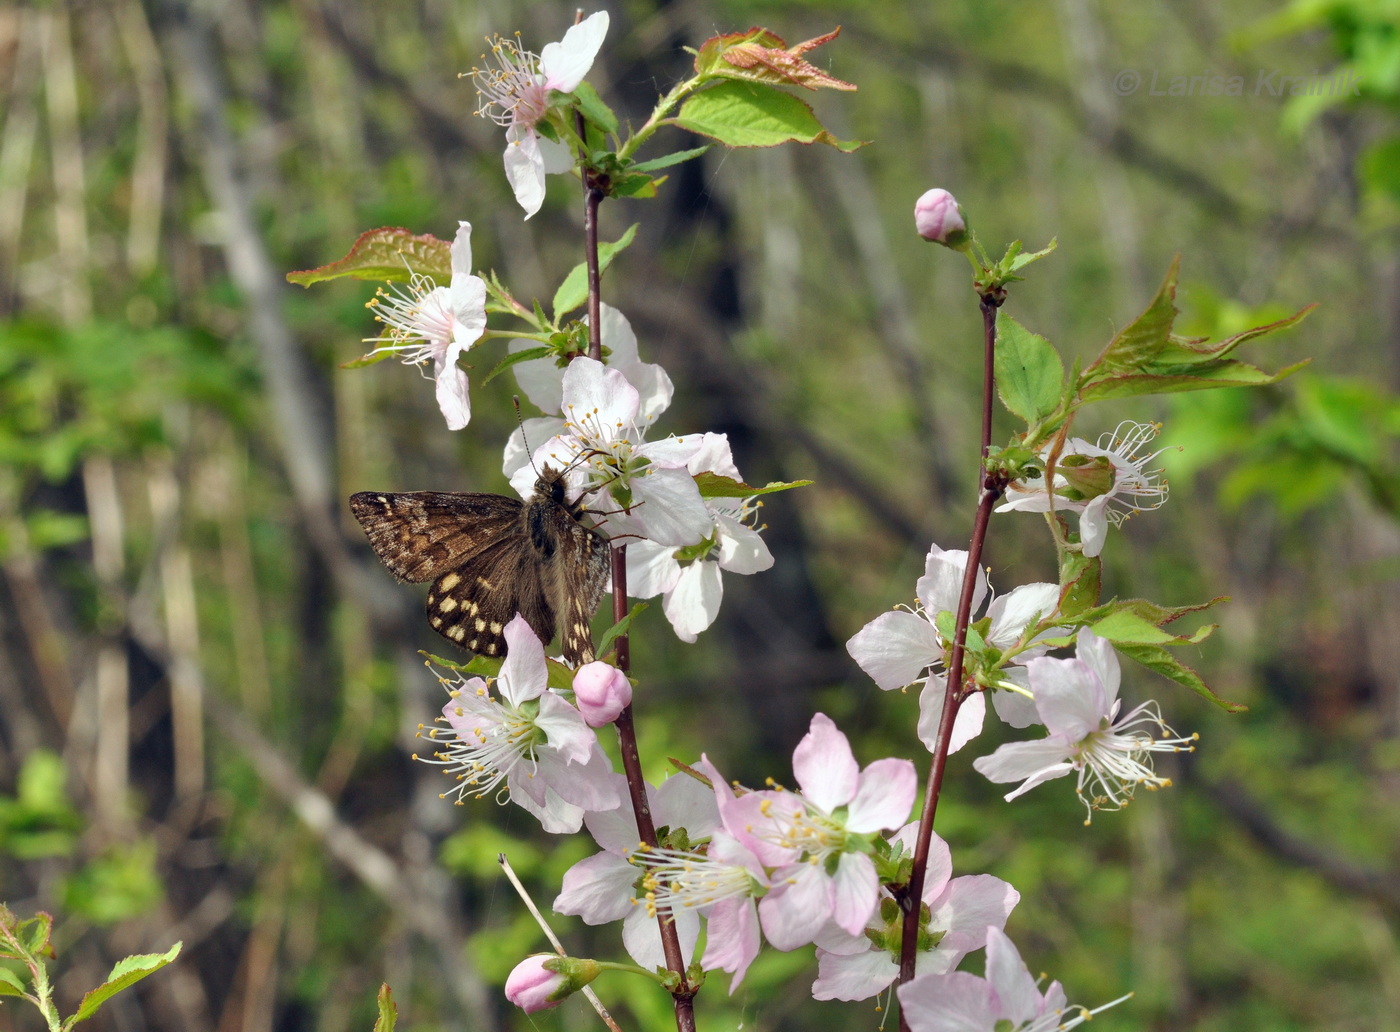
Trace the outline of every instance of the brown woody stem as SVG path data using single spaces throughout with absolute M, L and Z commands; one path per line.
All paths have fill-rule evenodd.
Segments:
M 600 274 L 598 248 L 598 211 L 606 189 L 595 171 L 585 168 L 583 174 L 585 205 L 584 220 L 588 290 L 589 357 L 602 362 L 600 327 Z M 641 841 L 652 847 L 657 845 L 655 826 L 650 810 L 630 704 L 615 721 L 629 795 Z M 679 984 L 672 992 L 678 1032 L 695 1032 L 693 1001 L 695 990 L 685 979 L 685 964 L 676 927 L 668 911 L 660 910 L 657 917 L 667 967 L 678 976 Z M 613 620 L 618 623 L 628 615 L 626 546 L 615 546 L 611 553 Z M 616 637 L 613 644 L 618 668 L 625 674 L 630 673 L 630 636 L 624 633 Z M 580 138 L 585 134 L 581 114 L 578 127 Z
M 995 334 L 996 313 L 1005 296 L 983 295 L 981 302 L 984 326 L 984 373 L 980 484 L 979 497 L 955 622 L 955 630 L 948 667 L 944 704 L 929 770 L 923 810 L 921 814 L 910 880 L 898 899 L 905 914 L 902 932 L 899 983 L 904 984 L 914 977 L 917 957 L 917 938 L 922 895 L 935 817 L 957 712 L 967 693 L 963 684 L 966 642 L 976 584 L 991 510 L 1006 488 L 1005 480 L 987 473 L 985 463 L 990 446 L 994 382 Z M 901 1011 L 899 1025 L 901 1032 L 910 1032 L 905 1016 Z

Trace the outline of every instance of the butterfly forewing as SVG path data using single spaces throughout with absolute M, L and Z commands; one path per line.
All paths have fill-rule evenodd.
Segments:
M 479 493 L 420 492 L 400 493 L 360 492 L 350 497 L 351 510 L 364 529 L 370 543 L 382 562 L 397 578 L 410 582 L 429 581 L 459 566 L 518 528 L 524 503 L 504 496 Z
M 436 631 L 465 649 L 487 656 L 505 656 L 504 626 L 519 612 L 547 645 L 559 628 L 564 658 L 574 666 L 594 659 L 590 623 L 608 581 L 610 546 L 600 533 L 582 523 L 574 509 L 565 503 L 561 474 L 546 466 L 528 503 L 498 495 L 433 492 L 393 493 L 361 492 L 351 497 L 351 507 L 379 557 L 395 576 L 408 581 L 435 580 L 427 599 L 427 620 Z

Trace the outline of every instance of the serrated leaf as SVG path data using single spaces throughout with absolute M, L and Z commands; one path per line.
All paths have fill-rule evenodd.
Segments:
M 1230 713 L 1242 712 L 1248 709 L 1246 705 L 1222 699 L 1207 685 L 1196 671 L 1182 663 L 1160 646 L 1128 644 L 1116 646 L 1117 650 L 1140 664 L 1186 687 Z
M 601 98 L 594 87 L 585 81 L 580 83 L 573 92 L 578 101 L 578 107 L 587 121 L 611 134 L 615 134 L 618 129 L 618 120 L 616 115 Z
M 555 293 L 552 305 L 556 322 L 564 315 L 586 302 L 588 294 L 587 273 L 587 263 L 581 263 L 573 268 Z M 600 244 L 598 253 L 600 276 L 606 271 L 613 259 L 633 242 L 639 225 L 633 223 L 617 242 Z
M 763 84 L 727 80 L 688 98 L 674 122 L 681 127 L 731 147 L 768 147 L 790 142 L 827 144 L 848 153 L 865 145 L 865 141 L 840 141 L 824 129 L 807 103 L 796 97 Z
M 1309 358 L 1270 374 L 1254 366 L 1232 360 L 1228 360 L 1201 367 L 1189 373 L 1162 374 L 1158 373 L 1122 373 L 1099 379 L 1083 388 L 1080 396 L 1084 402 L 1152 394 L 1164 394 L 1230 387 L 1263 386 L 1279 382 L 1310 363 Z
M 430 234 L 413 235 L 408 229 L 385 227 L 366 231 L 360 235 L 344 258 L 314 269 L 287 273 L 286 280 L 307 287 L 315 283 L 347 277 L 364 280 L 408 281 L 412 273 L 427 275 L 442 283 L 451 279 L 451 244 Z
M 31 955 L 53 957 L 51 941 L 53 922 L 52 916 L 46 912 L 40 911 L 32 918 L 19 922 L 15 930 L 19 939 Z
M 1213 343 L 1205 339 L 1190 339 L 1173 336 L 1154 362 L 1153 372 L 1173 372 L 1171 367 L 1178 366 L 1187 368 L 1223 359 L 1242 343 L 1292 327 L 1302 321 L 1317 305 L 1312 304 L 1285 318 L 1272 323 L 1252 328 Z
M 702 498 L 743 498 L 759 495 L 768 494 L 811 485 L 814 481 L 804 480 L 792 482 L 771 482 L 764 486 L 760 487 L 707 471 L 693 476 Z
M 1064 375 L 1063 365 L 1058 353 L 1048 340 L 1027 330 L 1009 316 L 1003 315 L 998 319 L 995 358 L 995 382 L 1003 404 L 1013 413 L 1032 426 L 1053 411 L 1059 403 Z
M 513 366 L 522 362 L 551 357 L 555 353 L 549 346 L 542 346 L 525 349 L 518 352 L 508 353 L 487 375 L 481 382 L 482 386 L 488 383 L 498 375 Z
M 618 637 L 627 633 L 631 623 L 639 614 L 649 607 L 649 602 L 639 602 L 634 605 L 626 616 L 605 631 L 600 640 L 595 654 L 600 657 L 606 654 Z
M 25 984 L 17 974 L 8 968 L 0 967 L 0 996 L 18 996 L 22 997 L 27 995 L 27 990 Z
M 1134 611 L 1131 606 L 1115 603 L 1109 603 L 1115 610 L 1090 625 L 1090 631 L 1118 645 L 1127 644 L 1171 645 L 1197 644 L 1211 634 L 1217 625 L 1204 625 L 1188 636 L 1175 635 L 1162 629 L 1153 621 Z
M 1174 258 L 1163 283 L 1154 299 L 1139 317 L 1116 335 L 1087 373 L 1092 376 L 1097 368 L 1112 371 L 1130 371 L 1139 369 L 1149 362 L 1167 345 L 1177 312 L 1174 301 L 1180 256 Z
M 104 983 L 85 994 L 78 1009 L 63 1025 L 64 1032 L 79 1022 L 91 1017 L 108 999 L 170 963 L 178 956 L 183 944 L 178 942 L 164 954 L 135 955 L 127 957 L 117 963 Z
M 942 610 L 936 614 L 933 622 L 936 630 L 945 642 L 952 641 L 955 636 L 956 624 L 956 614 L 950 610 Z
M 839 26 L 834 31 L 787 48 L 784 40 L 769 30 L 757 26 L 743 33 L 735 33 L 712 37 L 704 42 L 697 53 L 695 67 L 698 74 L 786 86 L 798 86 L 814 91 L 821 88 L 855 91 L 857 87 L 833 76 L 803 59 L 802 55 L 837 37 L 841 31 Z
M 710 144 L 699 147 L 677 152 L 630 166 L 628 171 L 639 172 L 650 172 L 673 166 L 702 155 L 710 149 Z
M 387 983 L 382 983 L 377 998 L 378 1013 L 373 1032 L 394 1032 L 397 1019 L 397 1006 L 393 999 L 392 992 Z

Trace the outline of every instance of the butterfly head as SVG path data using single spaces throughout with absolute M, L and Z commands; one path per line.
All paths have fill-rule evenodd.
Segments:
M 548 499 L 566 505 L 566 484 L 563 470 L 557 470 L 546 464 L 534 484 L 534 496 L 538 499 Z

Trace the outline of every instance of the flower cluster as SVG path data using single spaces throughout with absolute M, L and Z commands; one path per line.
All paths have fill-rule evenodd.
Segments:
M 876 996 L 892 983 L 898 970 L 898 933 L 891 931 L 893 898 L 879 871 L 908 867 L 913 828 L 905 823 L 914 799 L 917 778 L 909 761 L 880 758 L 861 770 L 846 738 L 828 717 L 818 713 L 792 756 L 797 792 L 774 785 L 752 792 L 731 787 L 706 757 L 696 766 L 710 784 L 685 774 L 675 775 L 650 794 L 655 823 L 669 830 L 665 841 L 656 847 L 641 845 L 630 806 L 587 815 L 584 822 L 603 851 L 576 864 L 567 874 L 553 909 L 594 924 L 623 920 L 623 942 L 636 963 L 649 969 L 662 962 L 656 915 L 675 922 L 688 964 L 703 921 L 708 939 L 701 967 L 732 973 L 730 992 L 738 987 L 764 940 L 783 952 L 815 944 L 819 961 L 815 998 L 855 1000 Z M 986 875 L 953 878 L 949 848 L 939 840 L 929 863 L 925 888 L 919 971 L 950 971 L 968 953 L 985 945 L 988 925 L 1002 926 L 1020 896 L 1005 881 Z
M 1003 930 L 1021 894 L 993 874 L 955 875 L 950 847 L 928 827 L 908 822 L 919 787 L 913 763 L 887 756 L 861 767 L 845 735 L 820 712 L 792 754 L 793 790 L 771 780 L 758 790 L 728 783 L 706 754 L 656 787 L 616 772 L 594 729 L 617 722 L 628 755 L 633 687 L 623 649 L 569 672 L 551 660 L 523 614 L 502 627 L 504 658 L 494 676 L 470 676 L 492 662 L 440 679 L 451 697 L 431 731 L 434 762 L 457 780 L 446 796 L 516 802 L 553 834 L 588 830 L 600 850 L 570 867 L 552 907 L 594 926 L 620 921 L 622 944 L 644 974 L 667 970 L 678 1002 L 691 991 L 674 950 L 688 968 L 704 933 L 701 969 L 728 972 L 733 994 L 765 944 L 779 951 L 815 948 L 815 999 L 861 1000 L 896 992 L 914 1032 L 1034 1032 L 1073 1027 L 1098 1012 L 1069 1007 L 1057 981 L 1041 992 Z M 918 739 L 941 760 L 980 737 L 990 708 L 1012 729 L 1042 728 L 1044 737 L 1004 744 L 971 765 L 1015 799 L 1039 784 L 1070 775 L 1087 814 L 1126 806 L 1137 788 L 1171 784 L 1153 769 L 1154 754 L 1195 748 L 1165 723 L 1155 702 L 1123 707 L 1116 645 L 1156 643 L 1158 627 L 1183 612 L 1142 604 L 1157 619 L 1143 640 L 1144 617 L 1121 602 L 1097 606 L 1097 569 L 1109 526 L 1166 501 L 1166 487 L 1146 450 L 1158 428 L 1127 422 L 1095 444 L 1067 436 L 1075 384 L 1057 384 L 1054 362 L 1023 363 L 1040 381 L 1009 407 L 1033 427 L 987 461 L 977 532 L 969 551 L 929 547 L 913 604 L 878 616 L 848 640 L 848 653 L 883 691 L 919 687 Z M 450 430 L 465 427 L 471 412 L 463 356 L 485 339 L 511 338 L 504 362 L 540 415 L 524 420 L 505 446 L 502 470 L 523 498 L 553 486 L 554 499 L 524 508 L 531 533 L 533 584 L 567 576 L 551 565 L 559 535 L 538 530 L 541 511 L 587 519 L 564 530 L 592 543 L 589 602 L 572 599 L 571 620 L 591 616 L 607 550 L 625 548 L 626 595 L 657 597 L 676 637 L 691 643 L 717 619 L 727 574 L 757 574 L 775 563 L 758 526 L 759 494 L 792 486 L 745 484 L 723 433 L 658 434 L 675 389 L 665 370 L 640 358 L 637 337 L 623 312 L 599 302 L 594 326 L 568 315 L 582 303 L 557 301 L 553 319 L 472 272 L 471 226 L 463 221 L 450 248 L 450 285 L 419 273 L 370 302 L 384 328 L 366 361 L 389 356 L 431 367 L 437 401 Z M 506 176 L 528 219 L 543 205 L 546 176 L 583 165 L 593 201 L 636 165 L 625 147 L 608 155 L 598 141 L 619 129 L 593 91 L 580 89 L 609 28 L 602 11 L 581 21 L 537 55 L 511 40 L 492 40 L 492 67 L 472 71 L 483 114 L 506 128 Z M 1078 514 L 1078 533 L 1051 516 L 1065 583 L 1035 582 L 996 595 L 978 559 L 990 511 L 1005 487 L 1001 510 Z M 965 253 L 977 268 L 984 313 L 994 314 L 1017 270 L 1050 252 L 1022 255 L 1016 243 L 998 264 L 986 259 L 951 193 L 931 189 L 915 204 L 916 228 L 924 238 Z M 789 84 L 808 85 L 801 54 L 829 36 L 790 47 L 765 29 L 697 51 L 698 80 L 789 75 Z M 551 1007 L 617 964 L 536 955 L 521 962 L 505 984 L 508 998 L 528 1012 Z M 510 312 L 529 327 L 487 331 L 488 294 L 491 313 Z M 985 949 L 984 977 L 956 970 L 970 954 Z M 904 949 L 912 941 L 914 977 L 895 989 Z M 430 593 L 429 604 L 449 612 L 460 597 Z M 458 578 L 449 572 L 433 590 L 450 592 Z M 638 801 L 645 790 L 654 836 Z

